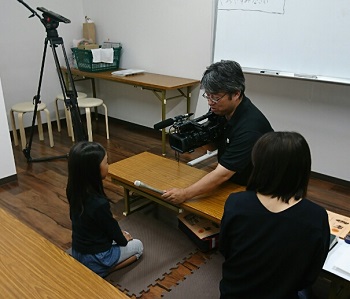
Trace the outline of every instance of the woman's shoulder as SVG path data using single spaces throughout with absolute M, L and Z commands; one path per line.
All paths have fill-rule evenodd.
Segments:
M 291 209 L 289 209 L 291 213 L 299 219 L 307 222 L 317 224 L 328 223 L 328 214 L 326 210 L 321 206 L 317 204 L 306 198 L 303 198 L 302 200 Z
M 256 193 L 253 191 L 238 191 L 240 192 L 231 193 L 228 197 L 228 199 L 233 200 L 240 200 L 245 199 L 256 198 Z
M 253 191 L 241 191 L 239 192 L 231 193 L 228 197 L 226 201 L 225 206 L 239 206 L 243 205 L 246 206 L 251 204 L 255 204 L 257 199 L 256 193 Z
M 305 198 L 301 200 L 301 205 L 303 208 L 304 209 L 308 209 L 306 210 L 311 211 L 322 214 L 327 215 L 326 209 L 321 206 L 317 204 L 306 198 Z

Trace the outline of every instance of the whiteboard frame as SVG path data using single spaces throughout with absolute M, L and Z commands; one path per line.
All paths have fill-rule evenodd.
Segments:
M 345 78 L 329 76 L 317 75 L 312 75 L 305 73 L 300 73 L 288 72 L 281 70 L 277 70 L 261 68 L 245 67 L 242 64 L 242 69 L 244 73 L 249 74 L 264 76 L 279 78 L 285 78 L 289 79 L 311 81 L 318 82 L 331 83 L 343 85 L 350 85 L 350 78 Z M 215 15 L 213 24 L 214 24 L 213 32 L 212 57 L 212 63 L 216 62 L 215 61 L 215 55 L 217 35 L 218 9 L 219 3 L 220 0 L 214 0 L 214 13 Z M 236 61 L 239 63 L 241 61 Z M 349 72 L 350 75 L 350 69 Z

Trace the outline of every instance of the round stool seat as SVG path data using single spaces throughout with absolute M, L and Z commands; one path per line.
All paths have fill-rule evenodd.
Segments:
M 101 106 L 103 104 L 103 100 L 98 98 L 85 98 L 81 100 L 79 98 L 78 101 L 78 106 L 81 108 L 89 108 Z
M 24 102 L 22 103 L 18 103 L 14 105 L 13 105 L 11 109 L 16 112 L 20 112 L 22 113 L 29 112 L 33 112 L 34 110 L 35 105 L 31 102 Z M 40 111 L 45 109 L 47 104 L 41 103 L 37 105 L 37 110 Z
M 103 106 L 105 114 L 105 118 L 106 134 L 108 140 L 109 138 L 108 117 L 107 107 L 104 103 L 102 99 L 96 98 L 85 98 L 81 99 L 78 99 L 77 103 L 79 108 L 85 108 L 87 126 L 88 140 L 93 142 L 92 131 L 91 112 L 91 108 L 95 108 L 95 112 L 97 113 L 96 107 Z M 72 139 L 74 142 L 74 134 L 72 134 Z M 73 131 L 72 127 L 70 131 Z
M 18 139 L 16 125 L 14 115 L 15 111 L 17 114 L 18 122 L 20 133 L 22 149 L 25 149 L 26 145 L 26 136 L 23 121 L 23 117 L 25 113 L 30 112 L 34 112 L 35 106 L 32 102 L 21 102 L 23 103 L 18 103 L 12 106 L 10 110 L 10 116 L 13 135 L 15 147 L 18 145 Z M 44 140 L 43 130 L 41 118 L 41 113 L 42 111 L 46 113 L 46 116 L 49 136 L 50 146 L 53 147 L 54 145 L 52 130 L 50 115 L 49 111 L 44 103 L 38 103 L 37 106 L 37 113 L 36 115 L 39 134 L 39 139 Z
M 82 92 L 77 92 L 78 97 L 77 98 L 77 99 L 86 98 L 87 96 L 87 94 Z M 62 93 L 56 96 L 56 98 L 60 100 L 64 100 L 64 97 Z

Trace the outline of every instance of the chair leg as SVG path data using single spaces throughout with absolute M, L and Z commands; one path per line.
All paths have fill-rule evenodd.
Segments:
M 21 112 L 19 113 L 18 114 L 18 120 L 20 132 L 20 136 L 21 140 L 22 149 L 25 149 L 26 147 L 26 136 L 23 123 L 23 114 L 25 114 Z
M 86 118 L 88 134 L 88 141 L 92 142 L 93 140 L 92 134 L 92 130 L 91 113 L 90 108 L 85 108 L 86 114 Z
M 68 108 L 66 111 L 66 120 L 68 131 L 68 135 L 72 138 L 72 142 L 75 142 L 75 139 L 74 132 L 72 119 L 71 112 Z
M 68 134 L 68 136 L 73 136 L 73 132 L 72 123 L 71 114 L 70 110 L 66 108 L 65 111 L 66 118 L 66 122 Z
M 43 141 L 44 139 L 43 131 L 42 122 L 41 115 L 41 111 L 37 111 L 37 122 L 39 134 L 39 140 Z
M 52 129 L 51 121 L 50 117 L 50 113 L 48 109 L 44 109 L 45 113 L 46 113 L 46 117 L 47 121 L 48 131 L 49 137 L 50 147 L 53 147 L 54 145 Z
M 56 117 L 58 132 L 61 132 L 61 128 L 59 115 L 58 104 L 58 100 L 56 97 L 55 101 Z
M 104 104 L 102 104 L 104 108 L 105 112 L 105 122 L 106 130 L 107 140 L 109 140 L 109 132 L 108 119 L 107 106 Z
M 14 112 L 11 108 L 10 113 L 10 117 L 12 129 L 12 131 L 14 143 L 15 146 L 18 146 L 18 138 L 17 131 L 15 123 L 14 114 Z

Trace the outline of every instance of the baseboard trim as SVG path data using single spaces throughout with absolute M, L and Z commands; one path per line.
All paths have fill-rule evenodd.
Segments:
M 322 180 L 326 181 L 343 186 L 348 187 L 350 187 L 350 181 L 348 181 L 334 177 L 319 173 L 315 172 L 311 172 L 311 177 L 313 178 Z
M 17 179 L 17 174 L 16 174 L 0 179 L 0 185 L 5 184 L 10 182 L 18 180 Z

